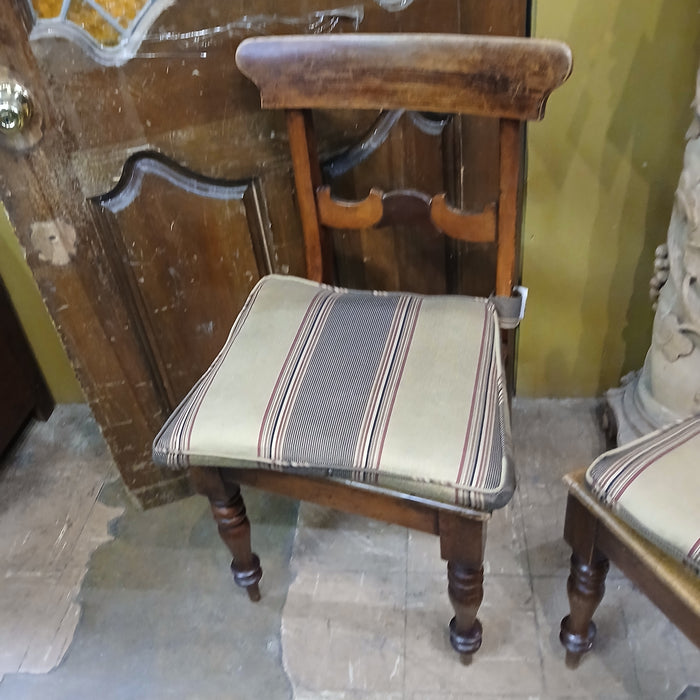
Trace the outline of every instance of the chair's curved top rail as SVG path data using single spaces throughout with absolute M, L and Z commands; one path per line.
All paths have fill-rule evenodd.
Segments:
M 311 108 L 404 109 L 481 115 L 517 119 L 542 119 L 548 95 L 568 78 L 572 67 L 571 51 L 565 43 L 544 39 L 439 34 L 350 34 L 346 35 L 276 36 L 247 39 L 240 44 L 236 54 L 237 66 L 259 87 L 263 108 Z

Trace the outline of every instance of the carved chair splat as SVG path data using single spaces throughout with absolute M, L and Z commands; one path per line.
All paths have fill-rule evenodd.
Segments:
M 482 632 L 477 613 L 483 594 L 483 567 L 486 524 L 492 510 L 507 503 L 514 487 L 509 430 L 509 405 L 502 363 L 498 312 L 491 301 L 469 297 L 428 297 L 399 293 L 374 293 L 334 288 L 333 248 L 327 227 L 360 228 L 387 224 L 390 217 L 415 216 L 454 239 L 497 243 L 495 294 L 510 298 L 517 279 L 516 254 L 523 121 L 542 118 L 547 97 L 571 72 L 571 54 L 564 44 L 544 40 L 443 35 L 409 34 L 266 37 L 243 41 L 235 57 L 240 70 L 259 87 L 263 108 L 286 109 L 289 141 L 306 256 L 307 280 L 271 276 L 260 281 L 243 309 L 220 356 L 168 421 L 154 443 L 154 460 L 175 467 L 189 466 L 196 489 L 208 497 L 221 535 L 232 554 L 234 579 L 256 600 L 262 570 L 250 547 L 250 527 L 238 487 L 243 484 L 438 535 L 448 574 L 448 593 L 456 614 L 449 627 L 451 644 L 467 661 L 481 644 Z M 479 115 L 500 120 L 500 196 L 478 213 L 454 209 L 441 194 L 372 191 L 358 203 L 335 199 L 323 180 L 314 132 L 313 108 L 411 110 Z

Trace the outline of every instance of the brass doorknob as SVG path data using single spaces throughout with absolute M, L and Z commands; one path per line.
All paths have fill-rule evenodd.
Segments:
M 29 94 L 23 86 L 14 81 L 10 81 L 0 83 L 0 133 L 5 134 L 18 134 L 28 123 L 32 114 L 32 105 Z

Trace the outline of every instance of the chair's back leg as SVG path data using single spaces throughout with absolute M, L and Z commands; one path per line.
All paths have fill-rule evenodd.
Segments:
M 259 557 L 251 550 L 250 524 L 246 514 L 245 506 L 238 484 L 228 483 L 223 480 L 219 469 L 212 467 L 191 467 L 190 473 L 193 484 L 198 493 L 207 496 L 221 538 L 227 546 L 232 555 L 231 569 L 235 582 L 246 590 L 251 601 L 255 602 L 260 599 L 259 584 L 262 574 Z
M 480 648 L 482 640 L 482 626 L 477 617 L 478 610 L 483 598 L 483 563 L 486 533 L 486 521 L 482 519 L 474 519 L 466 518 L 454 513 L 441 511 L 439 515 L 439 532 L 442 558 L 447 561 L 448 583 L 448 594 L 456 615 L 450 622 L 450 640 L 454 649 L 459 652 L 464 663 L 470 663 L 473 653 Z

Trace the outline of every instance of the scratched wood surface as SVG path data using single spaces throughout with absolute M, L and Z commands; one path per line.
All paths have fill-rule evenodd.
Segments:
M 565 44 L 551 40 L 504 37 L 463 36 L 421 33 L 420 41 L 409 35 L 331 35 L 311 40 L 304 36 L 262 37 L 246 41 L 236 52 L 236 64 L 260 89 L 262 106 L 269 109 L 284 108 L 370 109 L 375 108 L 468 114 L 519 120 L 543 118 L 546 100 L 553 90 L 564 82 L 571 71 L 572 61 L 570 49 Z
M 99 53 L 95 43 L 46 36 L 29 41 L 34 22 L 27 0 L 0 2 L 0 62 L 29 89 L 41 115 L 41 141 L 22 151 L 0 137 L 0 193 L 51 314 L 61 334 L 86 395 L 128 487 L 144 506 L 164 502 L 190 491 L 183 475 L 156 468 L 150 461 L 150 443 L 168 413 L 214 357 L 246 295 L 262 274 L 270 271 L 303 275 L 305 268 L 301 229 L 294 194 L 283 113 L 260 110 L 258 90 L 234 66 L 235 49 L 245 37 L 265 34 L 337 32 L 436 32 L 523 35 L 526 25 L 526 0 L 446 0 L 437 13 L 428 1 L 418 0 L 399 12 L 389 12 L 376 1 L 343 8 L 328 0 L 181 0 L 164 10 L 135 47 L 129 41 Z M 490 120 L 475 116 L 449 120 L 437 129 L 418 128 L 413 117 L 404 115 L 364 161 L 351 171 L 325 176 L 338 198 L 365 198 L 373 184 L 387 191 L 412 188 L 434 193 L 446 191 L 449 204 L 481 212 L 498 198 L 499 129 Z M 331 229 L 340 284 L 419 291 L 488 293 L 494 284 L 495 262 L 492 244 L 410 236 L 409 224 L 348 235 Z M 346 151 L 364 140 L 378 116 L 376 112 L 317 112 L 323 163 L 339 162 Z

